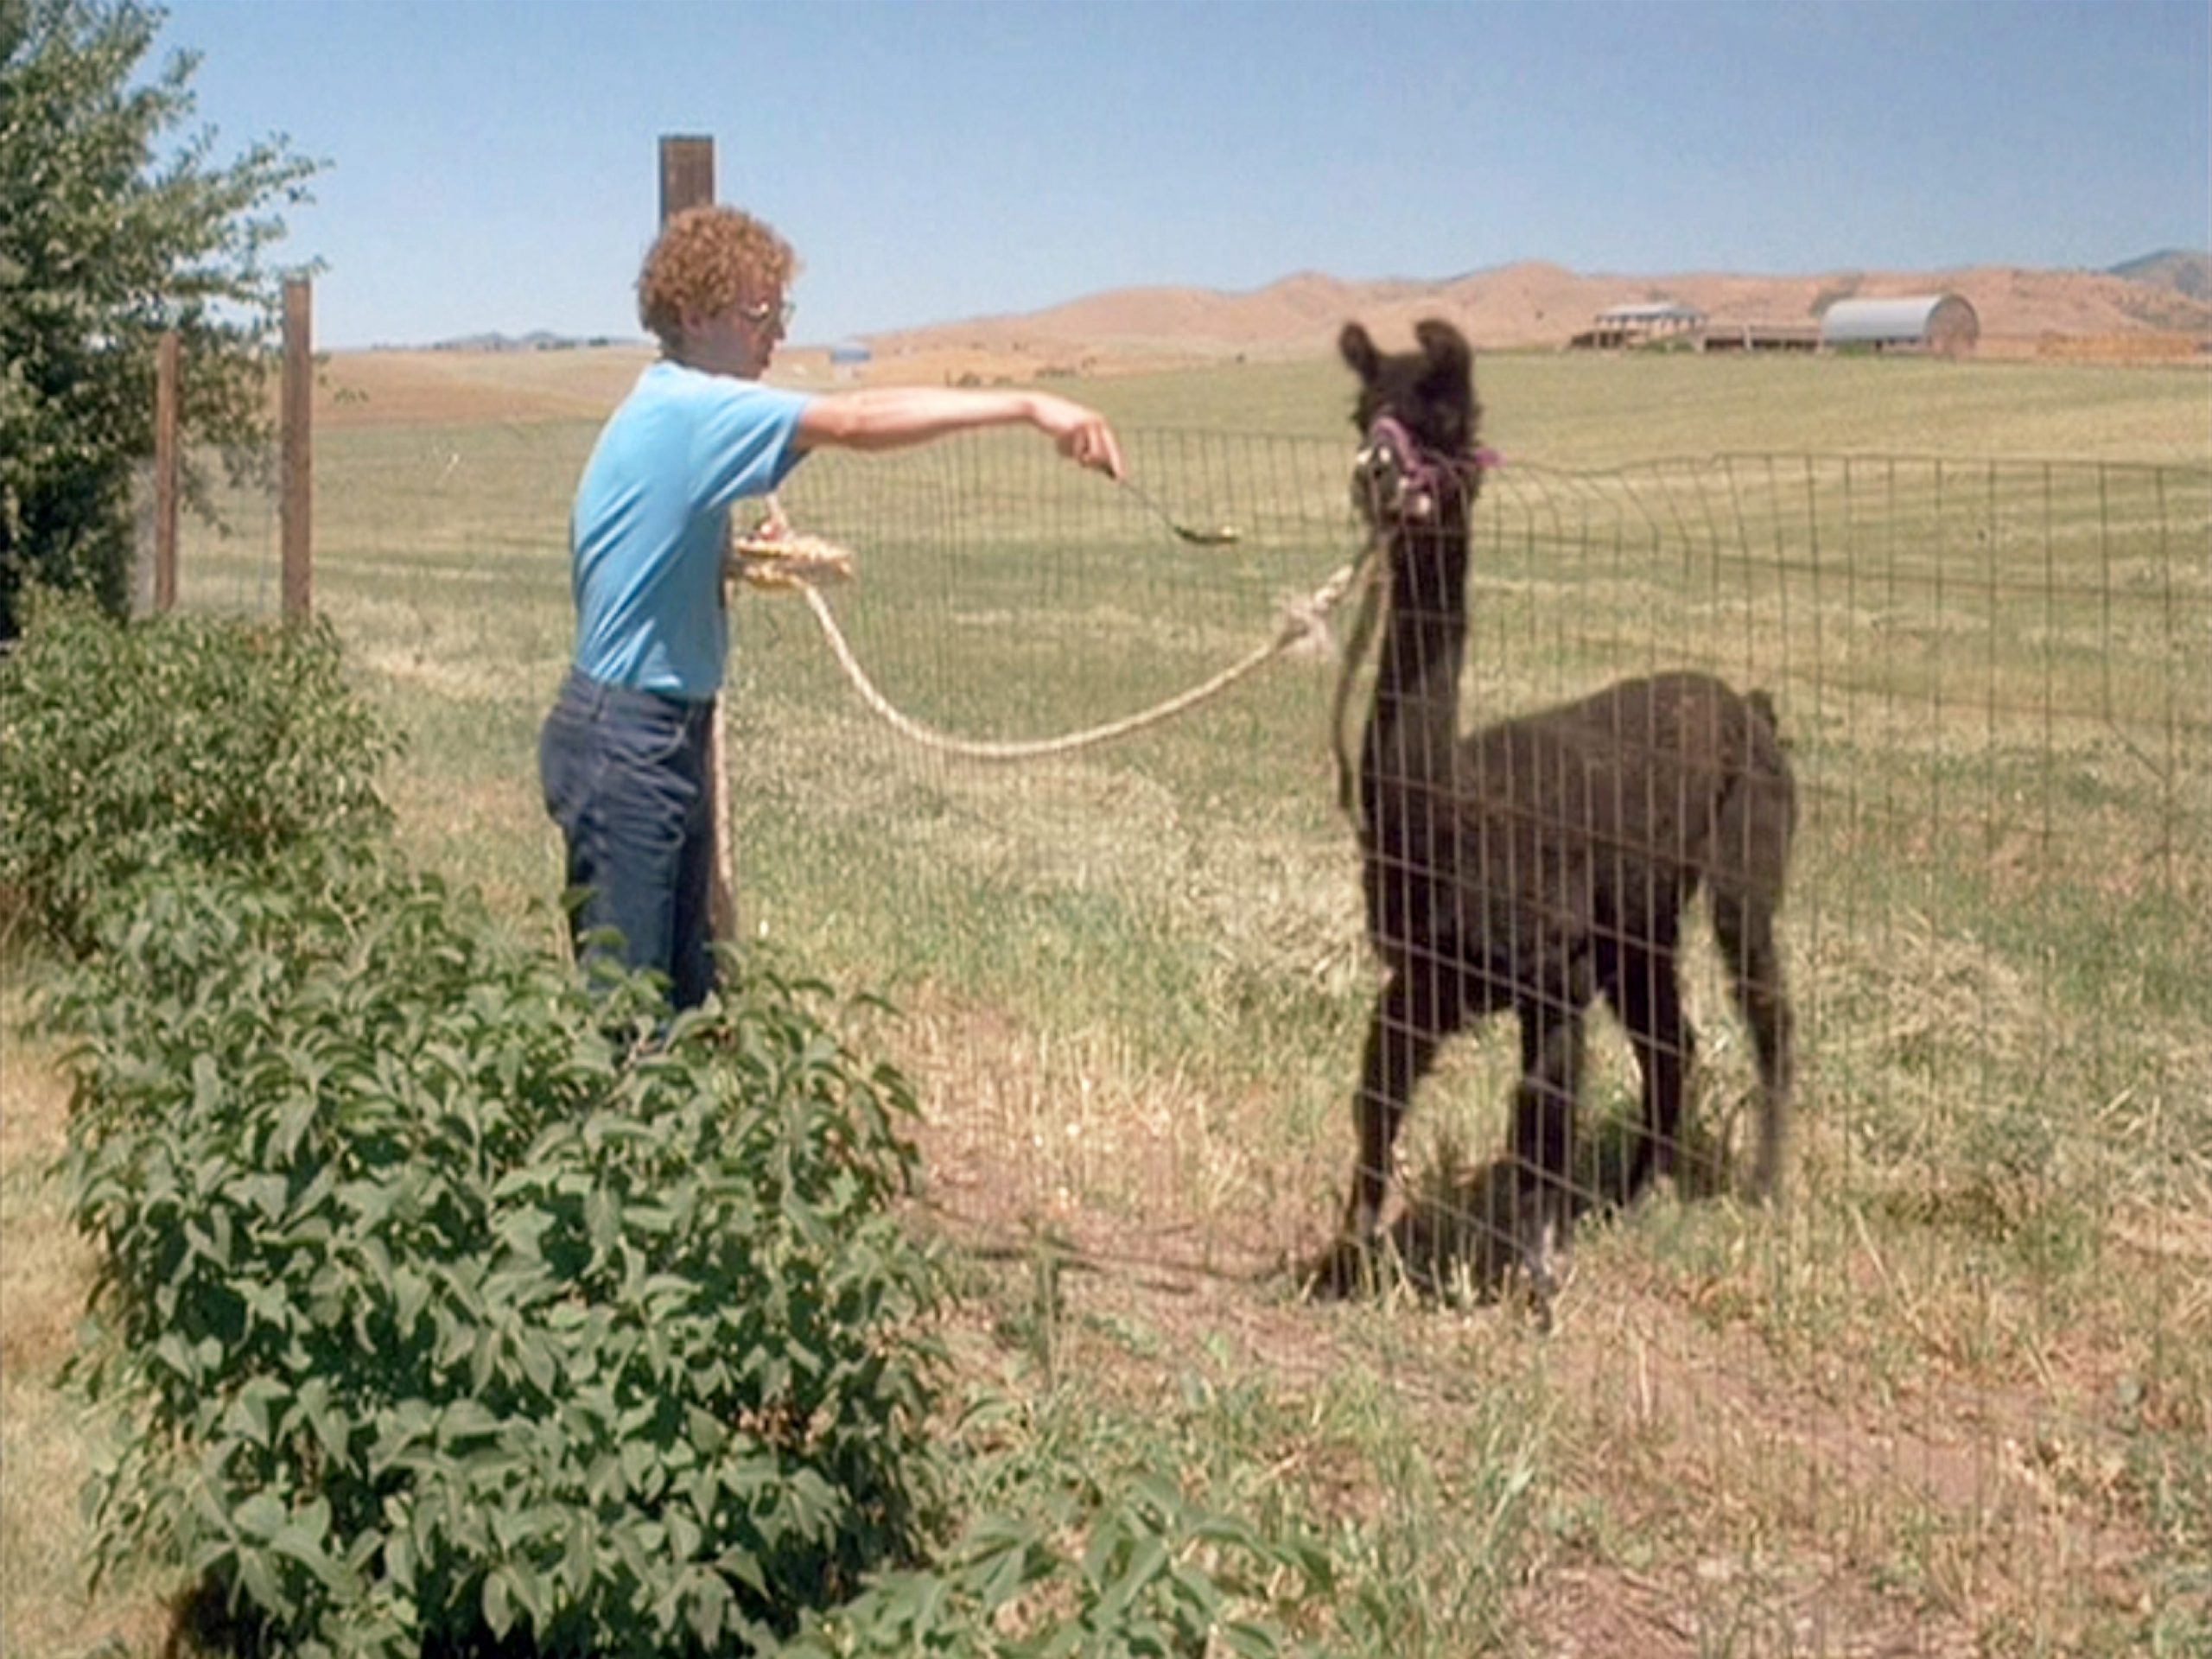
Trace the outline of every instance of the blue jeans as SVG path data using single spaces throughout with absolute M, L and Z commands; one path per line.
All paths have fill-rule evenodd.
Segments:
M 541 732 L 540 771 L 546 806 L 565 838 L 568 886 L 584 892 L 571 920 L 581 963 L 602 956 L 667 976 L 672 1005 L 680 1010 L 700 1003 L 714 983 L 709 909 L 714 855 L 710 803 L 707 790 L 711 705 L 609 685 L 570 670 Z M 588 938 L 607 927 L 621 935 L 619 951 Z

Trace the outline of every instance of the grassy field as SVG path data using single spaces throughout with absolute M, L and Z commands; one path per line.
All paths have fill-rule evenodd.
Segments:
M 1180 1450 L 1218 1497 L 1295 1506 L 1325 1526 L 1389 1654 L 2208 1653 L 2212 1643 L 2212 385 L 2199 371 L 1835 360 L 1503 357 L 1480 364 L 1487 436 L 1507 457 L 1479 511 L 1464 715 L 1470 724 L 1649 667 L 1700 664 L 1776 695 L 1806 802 L 1783 928 L 1804 1065 L 1789 1205 L 1747 1211 L 1708 1175 L 1582 1231 L 1559 1332 L 1541 1339 L 1513 1305 L 1484 1301 L 1482 1251 L 1446 1255 L 1444 1295 L 1315 1306 L 1295 1296 L 1292 1268 L 1325 1242 L 1351 1157 L 1348 1096 L 1373 982 L 1328 747 L 1333 662 L 1294 652 L 1201 711 L 1119 746 L 1012 768 L 957 760 L 899 740 L 861 706 L 793 599 L 738 598 L 730 772 L 745 928 L 836 983 L 891 994 L 874 1039 L 915 1077 L 929 1109 L 927 1224 L 965 1246 L 972 1268 L 960 1349 L 978 1376 L 1012 1376 L 1049 1433 Z M 861 580 L 831 599 L 861 659 L 898 707 L 963 736 L 1052 736 L 1147 706 L 1240 656 L 1357 546 L 1344 500 L 1346 376 L 1319 361 L 1083 385 L 1126 428 L 1136 479 L 1185 519 L 1238 528 L 1233 547 L 1184 547 L 1137 501 L 1010 435 L 867 463 L 810 462 L 785 498 L 796 522 L 858 550 Z M 536 799 L 534 736 L 569 645 L 563 530 L 590 420 L 433 420 L 423 404 L 326 434 L 317 454 L 316 598 L 410 746 L 390 785 L 409 846 L 551 943 L 557 842 Z M 9 1067 L 5 1127 L 7 1651 L 144 1651 L 149 1618 L 127 1586 L 87 1608 L 74 1596 L 67 1477 L 84 1456 L 53 1376 L 84 1274 L 41 1170 L 64 1109 L 42 1055 Z M 1423 1094 L 1403 1145 L 1420 1237 L 1455 1240 L 1503 1143 L 1514 1041 L 1502 1022 L 1460 1039 Z M 1700 924 L 1688 955 L 1700 1059 L 1694 1149 L 1723 1161 L 1738 1147 L 1751 1070 Z M 273 525 L 250 498 L 186 555 L 189 603 L 273 607 Z M 1605 1149 L 1635 1100 L 1626 1048 L 1600 1020 L 1586 1112 Z

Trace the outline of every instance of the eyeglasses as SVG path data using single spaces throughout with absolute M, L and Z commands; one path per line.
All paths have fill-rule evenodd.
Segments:
M 746 320 L 757 325 L 765 325 L 773 319 L 780 327 L 788 328 L 796 311 L 795 302 L 787 297 L 778 301 L 765 301 L 741 305 L 739 312 Z

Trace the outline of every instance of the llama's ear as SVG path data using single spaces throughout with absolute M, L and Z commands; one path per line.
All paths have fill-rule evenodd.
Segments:
M 1373 341 L 1363 326 L 1357 321 L 1346 322 L 1339 335 L 1338 348 L 1343 359 L 1364 383 L 1371 383 L 1378 371 L 1380 358 Z
M 1429 363 L 1427 379 L 1433 384 L 1448 381 L 1457 385 L 1467 385 L 1471 379 L 1471 349 L 1462 334 L 1451 323 L 1440 319 L 1427 319 L 1416 325 L 1415 338 Z

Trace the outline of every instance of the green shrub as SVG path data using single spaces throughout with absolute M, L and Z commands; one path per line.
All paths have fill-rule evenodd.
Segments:
M 0 891 L 32 925 L 74 953 L 89 947 L 96 908 L 142 873 L 174 860 L 216 868 L 264 861 L 308 837 L 384 825 L 389 817 L 375 790 L 376 772 L 394 745 L 344 681 L 337 639 L 324 622 L 294 626 L 186 616 L 118 625 L 84 600 L 40 595 L 28 633 L 0 664 Z
M 1284 1542 L 1184 1494 L 1172 1468 L 1137 1468 L 1083 1476 L 1068 1471 L 1061 1484 L 1029 1484 L 1012 1495 L 1014 1505 L 976 1516 L 956 1545 L 931 1569 L 888 1573 L 844 1606 L 815 1617 L 803 1633 L 780 1650 L 785 1659 L 912 1659 L 912 1656 L 996 1654 L 1006 1659 L 1161 1659 L 1220 1653 L 1248 1659 L 1278 1659 L 1316 1650 L 1288 1634 L 1276 1604 L 1295 1612 L 1325 1606 L 1332 1586 L 1326 1554 L 1317 1544 Z
M 54 1008 L 79 1039 L 68 1172 L 77 1219 L 102 1248 L 95 1336 L 76 1368 L 84 1387 L 119 1412 L 118 1456 L 95 1482 L 100 1563 L 130 1560 L 184 1573 L 201 1641 L 232 1651 L 396 1656 L 486 1653 L 635 1656 L 753 1650 L 857 1588 L 868 1571 L 916 1559 L 943 1484 L 926 1429 L 938 1362 L 925 1323 L 938 1294 L 936 1265 L 890 1213 L 914 1173 L 905 1083 L 855 1060 L 815 1012 L 822 994 L 733 957 L 725 995 L 664 1027 L 658 993 L 637 978 L 591 997 L 568 970 L 506 940 L 474 899 L 357 854 L 310 849 L 250 878 L 151 880 L 128 918 L 110 921 Z
M 1000 1659 L 1119 1659 L 1220 1654 L 1277 1659 L 1334 1649 L 1319 1639 L 1345 1594 L 1301 1497 L 1271 1471 L 1283 1440 L 1306 1422 L 1302 1409 L 1286 1418 L 1263 1386 L 1242 1380 L 1224 1385 L 1198 1370 L 1137 1412 L 1121 1411 L 1082 1386 L 1019 1399 L 987 1392 L 971 1405 L 954 1440 L 962 1452 L 955 1472 L 963 1517 L 958 1534 L 924 1569 L 887 1572 L 854 1600 L 812 1617 L 782 1659 L 902 1659 L 925 1654 L 998 1656 Z M 1224 1346 L 1213 1355 L 1217 1370 L 1235 1365 Z

